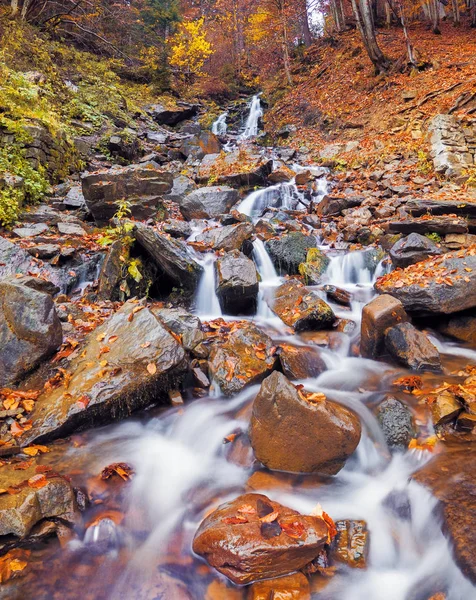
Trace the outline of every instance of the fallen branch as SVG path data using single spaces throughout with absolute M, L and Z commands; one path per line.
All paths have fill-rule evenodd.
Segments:
M 427 94 L 419 101 L 415 104 L 411 105 L 400 110 L 397 114 L 403 113 L 410 110 L 415 109 L 420 107 L 431 99 L 432 99 L 453 90 L 467 82 L 458 82 L 446 88 L 433 91 Z

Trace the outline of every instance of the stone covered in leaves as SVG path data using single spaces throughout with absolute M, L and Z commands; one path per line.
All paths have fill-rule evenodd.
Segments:
M 476 307 L 476 246 L 464 250 L 453 252 L 412 265 L 403 270 L 397 269 L 389 274 L 379 278 L 375 286 L 378 292 L 392 295 L 400 300 L 407 311 L 418 315 L 441 314 L 450 314 Z
M 66 435 L 70 432 L 128 416 L 134 411 L 166 397 L 168 389 L 176 385 L 186 367 L 185 352 L 180 344 L 162 325 L 152 311 L 130 300 L 101 326 L 88 336 L 85 348 L 73 358 L 60 386 L 53 389 L 46 389 L 36 403 L 32 414 L 33 426 L 21 439 L 22 445 L 33 440 L 43 440 Z
M 6 386 L 16 381 L 46 358 L 55 352 L 62 343 L 62 332 L 61 323 L 57 315 L 53 301 L 50 295 L 17 283 L 3 281 L 0 285 L 0 386 Z
M 254 401 L 250 426 L 250 440 L 257 459 L 270 469 L 299 473 L 319 473 L 333 475 L 343 467 L 347 459 L 356 449 L 361 437 L 361 426 L 358 417 L 348 409 L 334 402 L 327 400 L 324 394 L 320 393 L 307 394 L 287 380 L 283 374 L 275 371 L 262 383 L 261 388 Z
M 288 574 L 302 568 L 316 557 L 326 542 L 330 539 L 329 528 L 324 516 L 306 516 L 275 502 L 261 494 L 245 494 L 232 501 L 221 505 L 202 522 L 194 537 L 193 544 L 193 551 L 206 559 L 208 563 L 237 584 L 244 584 Z
M 236 323 L 231 326 L 231 330 L 226 336 L 222 337 L 215 342 L 210 354 L 209 365 L 211 377 L 219 386 L 223 393 L 228 396 L 240 391 L 247 385 L 259 382 L 272 371 L 276 362 L 275 349 L 271 339 L 257 327 L 250 324 Z
M 290 280 L 276 289 L 274 298 L 270 306 L 273 311 L 277 314 L 286 325 L 293 327 L 296 331 L 325 329 L 331 327 L 335 320 L 335 316 L 330 306 L 324 301 L 319 296 L 316 292 L 310 290 L 296 280 Z
M 52 471 L 49 467 L 39 465 L 34 458 L 23 461 L 18 461 L 3 465 L 0 471 L 0 549 L 7 548 L 16 542 L 9 537 L 24 538 L 28 536 L 36 524 L 46 519 L 60 519 L 69 523 L 74 523 L 76 510 L 75 496 L 71 485 L 65 478 Z

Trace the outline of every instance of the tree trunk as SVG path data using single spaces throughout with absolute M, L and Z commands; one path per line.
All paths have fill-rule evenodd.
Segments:
M 405 13 L 404 4 L 402 0 L 396 0 L 396 4 L 391 0 L 387 0 L 386 5 L 388 8 L 396 17 L 399 20 L 403 30 L 409 63 L 417 69 L 417 61 L 414 53 L 413 46 L 409 37 L 408 32 Z
M 452 0 L 453 15 L 454 25 L 459 27 L 460 23 L 460 14 L 459 1 L 457 0 Z
M 439 26 L 440 20 L 440 15 L 439 11 L 438 0 L 429 0 L 428 7 L 429 5 L 429 12 L 431 24 L 431 29 L 433 33 L 438 34 L 442 34 Z
M 476 27 L 476 0 L 472 0 L 471 5 L 470 11 L 471 19 L 471 27 Z
M 331 5 L 332 12 L 333 14 L 333 18 L 337 32 L 343 32 L 346 28 L 346 23 L 342 0 L 332 0 Z
M 279 11 L 282 29 L 282 42 L 283 60 L 286 77 L 288 84 L 292 85 L 293 82 L 291 72 L 290 59 L 288 45 L 288 33 L 287 29 L 285 5 L 285 0 L 278 0 L 278 9 Z
M 311 31 L 309 25 L 309 16 L 307 6 L 307 2 L 308 1 L 304 0 L 301 15 L 301 26 L 304 43 L 306 47 L 310 46 L 312 43 L 312 36 Z
M 364 45 L 369 57 L 375 68 L 376 73 L 386 73 L 390 65 L 390 61 L 385 56 L 378 45 L 373 17 L 372 10 L 369 0 L 352 0 L 352 6 L 358 29 L 361 35 Z
M 13 16 L 17 16 L 19 12 L 19 0 L 11 0 L 11 15 Z

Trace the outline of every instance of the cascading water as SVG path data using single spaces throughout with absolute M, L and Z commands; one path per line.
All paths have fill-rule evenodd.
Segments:
M 216 258 L 214 254 L 209 254 L 202 260 L 202 264 L 204 272 L 202 276 L 197 290 L 195 304 L 195 311 L 198 316 L 210 319 L 221 317 L 222 313 L 219 301 L 216 292 L 215 269 L 215 264 Z
M 261 280 L 258 297 L 258 306 L 256 316 L 261 319 L 272 318 L 273 314 L 266 301 L 266 296 L 277 286 L 282 282 L 276 271 L 273 263 L 267 252 L 262 240 L 256 238 L 253 243 L 253 257 Z
M 245 141 L 257 136 L 259 129 L 259 121 L 263 114 L 263 110 L 261 104 L 260 95 L 262 94 L 258 94 L 252 97 L 249 109 L 249 113 L 242 133 L 238 137 L 238 141 Z
M 226 121 L 228 114 L 228 112 L 223 112 L 216 120 L 212 125 L 212 133 L 216 135 L 225 135 L 227 131 L 227 125 Z
M 262 189 L 257 190 L 248 195 L 237 208 L 238 211 L 253 218 L 258 218 L 268 208 L 279 208 L 285 210 L 292 210 L 298 208 L 304 208 L 307 204 L 302 194 L 298 189 L 294 181 L 287 183 L 282 183 Z

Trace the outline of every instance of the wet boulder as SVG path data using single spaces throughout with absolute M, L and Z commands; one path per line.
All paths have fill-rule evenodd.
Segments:
M 180 209 L 184 217 L 189 220 L 196 219 L 208 219 L 215 218 L 229 211 L 239 200 L 239 195 L 237 191 L 232 188 L 224 186 L 211 186 L 197 189 L 193 191 L 179 200 Z
M 335 316 L 329 305 L 319 297 L 317 293 L 306 288 L 303 284 L 296 280 L 289 280 L 275 290 L 274 298 L 269 302 L 270 306 L 274 313 L 278 315 L 283 322 L 290 327 L 294 327 L 295 331 L 314 330 L 326 329 L 331 327 L 335 320 Z
M 329 557 L 332 562 L 342 563 L 352 568 L 359 568 L 364 569 L 367 565 L 367 559 L 369 551 L 369 535 L 366 522 L 359 520 L 340 520 L 335 522 L 335 527 L 337 532 L 331 543 L 329 551 Z
M 294 346 L 290 344 L 281 343 L 278 351 L 281 368 L 285 376 L 291 379 L 302 379 L 318 377 L 323 372 L 327 369 L 326 363 L 321 356 L 319 349 L 311 346 Z
M 151 310 L 133 301 L 129 301 L 99 327 L 87 337 L 85 345 L 71 361 L 61 386 L 40 395 L 31 414 L 33 427 L 20 438 L 21 446 L 36 440 L 48 440 L 67 435 L 74 431 L 127 417 L 135 410 L 166 399 L 168 390 L 177 385 L 187 366 L 185 351 L 179 343 L 164 327 Z
M 432 256 L 436 256 L 442 254 L 440 247 L 432 240 L 417 233 L 411 233 L 410 235 L 397 241 L 392 247 L 389 252 L 390 257 L 394 266 L 404 268 L 410 265 L 424 260 Z
M 237 584 L 246 584 L 285 575 L 301 569 L 314 559 L 319 553 L 328 539 L 328 526 L 321 517 L 302 515 L 259 494 L 245 494 L 232 501 L 221 505 L 204 519 L 196 533 L 193 542 L 193 550 L 213 567 Z
M 208 230 L 197 236 L 195 241 L 206 246 L 209 250 L 223 250 L 227 252 L 241 249 L 245 241 L 250 239 L 253 234 L 254 229 L 252 223 L 239 223 L 235 225 L 228 225 L 224 227 L 213 228 Z
M 306 285 L 317 285 L 320 281 L 323 274 L 327 268 L 330 262 L 329 257 L 322 252 L 319 248 L 312 248 L 307 252 L 306 262 L 299 264 L 299 272 L 304 278 Z
M 216 261 L 215 265 L 216 277 L 216 292 L 218 297 L 223 311 L 229 314 L 242 314 L 255 313 L 259 288 L 258 273 L 254 262 L 236 249 Z
M 299 571 L 293 574 L 257 582 L 251 585 L 248 593 L 247 600 L 311 600 L 311 589 L 309 581 L 305 575 Z
M 0 285 L 0 387 L 6 387 L 17 381 L 25 374 L 51 355 L 58 349 L 63 339 L 61 323 L 57 315 L 51 295 L 11 281 L 2 281 Z
M 102 264 L 98 280 L 98 297 L 102 300 L 119 300 L 119 286 L 121 281 L 124 277 L 124 275 L 127 270 L 124 260 L 128 253 L 127 249 L 121 240 L 116 240 L 111 245 L 108 250 L 104 260 Z
M 391 451 L 406 451 L 410 442 L 415 436 L 415 430 L 413 416 L 408 407 L 400 401 L 392 396 L 388 396 L 378 407 L 376 416 L 381 428 L 387 444 Z
M 363 308 L 362 315 L 360 348 L 362 357 L 376 359 L 381 357 L 385 349 L 385 332 L 391 327 L 400 323 L 408 321 L 408 317 L 401 302 L 397 299 L 387 294 L 384 294 L 375 298 Z
M 464 444 L 451 448 L 436 456 L 420 470 L 413 475 L 413 479 L 428 488 L 439 501 L 439 511 L 443 518 L 445 530 L 451 541 L 454 555 L 457 563 L 464 573 L 472 582 L 476 584 L 476 554 L 474 550 L 476 543 L 476 530 L 474 526 L 476 515 L 476 471 L 472 466 L 476 460 L 476 450 L 473 446 Z
M 250 426 L 250 440 L 257 460 L 270 469 L 298 473 L 316 473 L 333 475 L 340 471 L 359 443 L 361 434 L 361 427 L 359 419 L 353 412 L 337 403 L 327 400 L 324 394 L 306 394 L 295 387 L 282 373 L 275 372 L 263 381 L 259 392 L 254 401 Z
M 157 124 L 164 125 L 174 126 L 185 120 L 190 119 L 197 114 L 199 107 L 198 105 L 188 104 L 184 102 L 178 102 L 171 106 L 166 106 L 162 104 L 155 104 L 150 106 L 147 111 Z
M 299 273 L 299 267 L 301 263 L 305 263 L 307 259 L 308 249 L 316 247 L 317 241 L 315 237 L 311 235 L 307 235 L 301 232 L 292 232 L 282 235 L 278 238 L 268 240 L 265 244 L 266 249 L 278 272 L 283 275 L 287 274 L 294 275 Z
M 162 201 L 162 196 L 172 191 L 173 177 L 171 173 L 161 170 L 156 163 L 150 162 L 123 167 L 116 166 L 110 169 L 84 174 L 81 179 L 83 194 L 88 208 L 97 224 L 104 225 L 114 216 L 118 209 L 117 202 L 126 199 L 129 204 L 132 217 L 139 220 L 144 220 L 155 217 Z
M 232 331 L 226 339 L 215 342 L 210 353 L 209 366 L 211 377 L 219 386 L 224 395 L 230 396 L 240 391 L 247 385 L 259 382 L 272 372 L 276 362 L 275 348 L 271 339 L 257 327 L 250 324 L 238 328 Z
M 77 510 L 73 488 L 67 479 L 38 464 L 34 458 L 23 462 L 19 461 L 3 465 L 0 474 L 0 488 L 12 492 L 0 494 L 0 550 L 5 550 L 17 544 L 35 532 L 35 526 L 46 520 L 60 520 L 73 525 L 77 518 Z
M 472 247 L 461 251 L 449 253 L 411 265 L 403 270 L 398 269 L 378 279 L 375 287 L 379 293 L 392 295 L 398 299 L 409 313 L 420 315 L 451 314 L 476 307 L 476 248 Z
M 202 267 L 194 260 L 185 242 L 170 237 L 165 234 L 160 233 L 150 227 L 137 223 L 135 231 L 135 238 L 138 243 L 150 257 L 161 272 L 165 274 L 178 286 L 193 291 L 197 286 L 203 271 Z
M 412 370 L 419 371 L 441 371 L 441 362 L 439 353 L 436 347 L 431 343 L 426 335 L 417 329 L 410 323 L 406 322 L 394 326 L 388 329 L 385 334 L 385 345 L 390 355 L 401 364 Z

